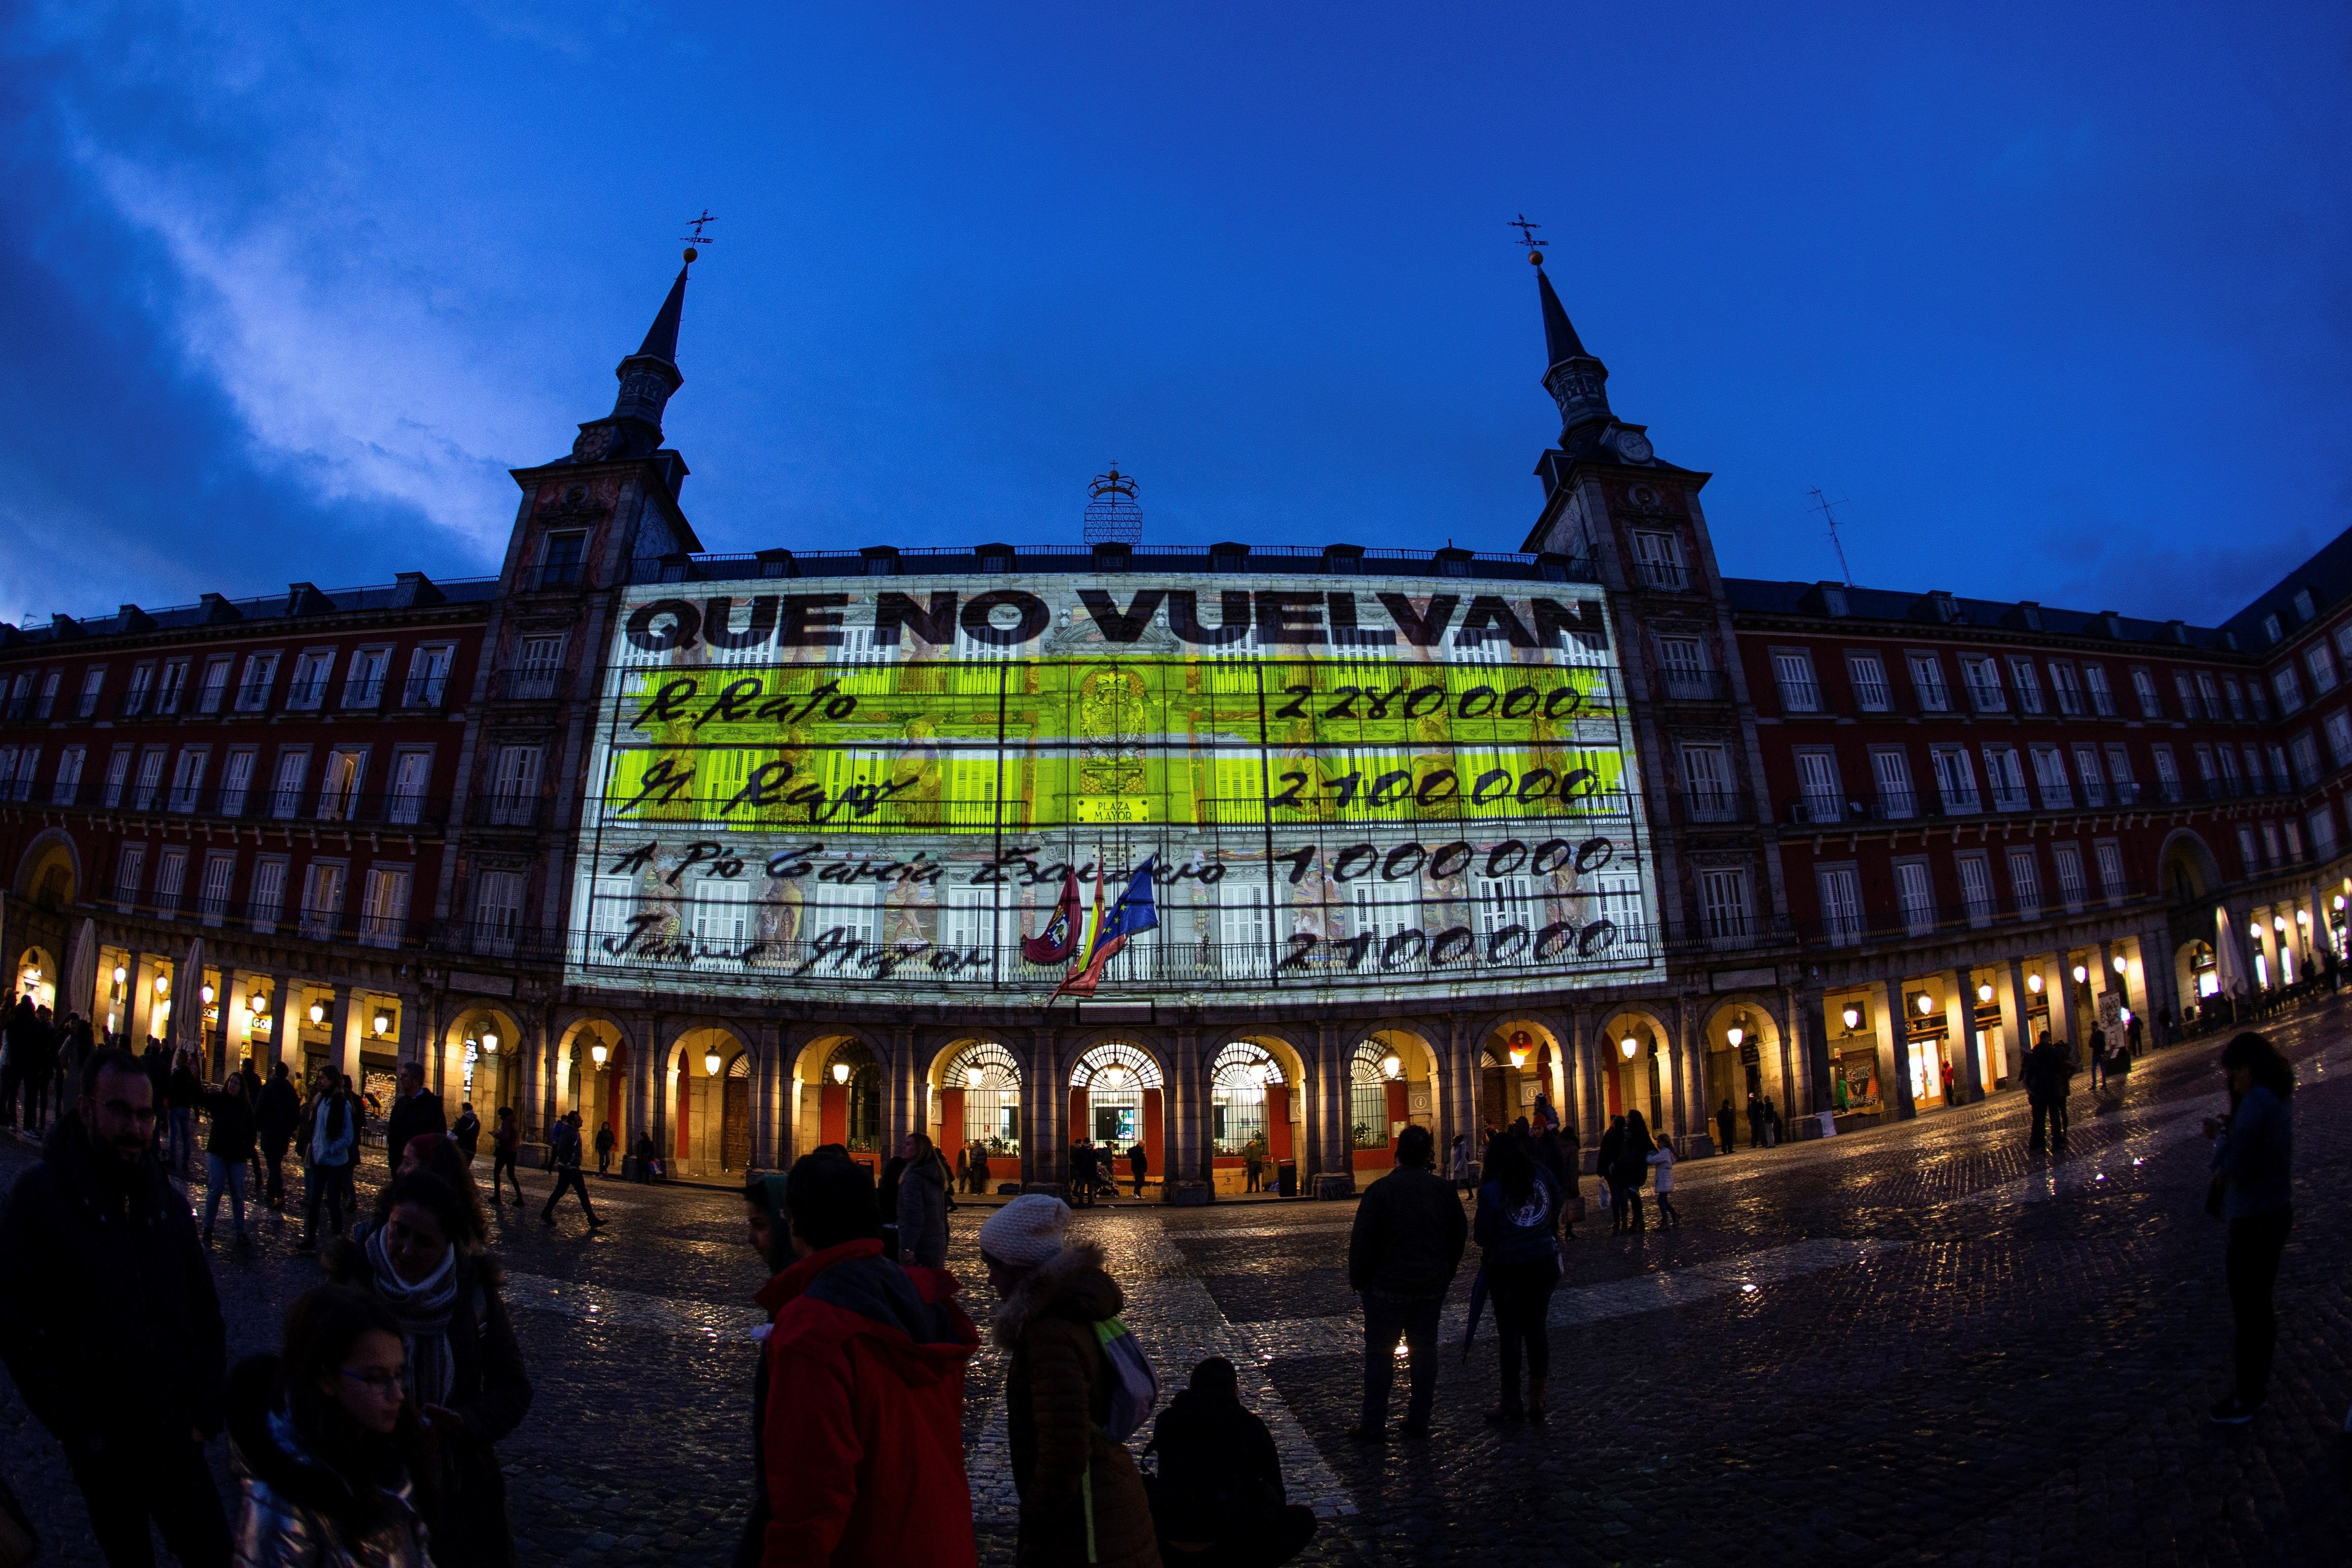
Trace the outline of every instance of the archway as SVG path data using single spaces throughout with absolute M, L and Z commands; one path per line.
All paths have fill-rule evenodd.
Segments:
M 31 996 L 37 1007 L 49 1007 L 55 1014 L 58 986 L 60 977 L 59 964 L 47 948 L 37 944 L 24 949 L 17 957 L 13 973 L 16 994 Z
M 1129 1151 L 1139 1143 L 1146 1152 L 1149 1182 L 1160 1182 L 1164 1172 L 1162 1072 L 1157 1059 L 1140 1045 L 1117 1040 L 1098 1043 L 1081 1055 L 1071 1076 L 1070 1125 L 1075 1137 L 1108 1150 L 1124 1173 Z
M 594 1016 L 576 1020 L 564 1030 L 554 1057 L 562 1065 L 565 1092 L 558 1102 L 557 1110 L 577 1110 L 581 1113 L 584 1144 L 593 1153 L 598 1132 L 608 1124 L 613 1131 L 616 1160 L 625 1167 L 638 1132 L 631 1089 L 632 1057 L 624 1030 L 614 1019 Z
M 1302 1058 L 1289 1043 L 1276 1037 L 1261 1036 L 1232 1039 L 1213 1052 L 1208 1066 L 1210 1166 L 1213 1185 L 1220 1195 L 1244 1195 L 1255 1191 L 1280 1192 L 1284 1166 L 1290 1166 L 1289 1195 L 1298 1194 L 1297 1164 L 1304 1148 L 1308 1098 L 1304 1091 Z M 1254 1185 L 1250 1167 L 1254 1157 L 1258 1168 Z
M 59 828 L 48 828 L 36 836 L 21 856 L 14 888 L 18 895 L 47 911 L 59 912 L 75 903 L 80 884 L 79 849 L 70 835 Z
M 1664 1124 L 1671 1113 L 1668 1042 L 1671 1031 L 1663 1018 L 1646 1009 L 1628 1008 L 1612 1016 L 1602 1026 L 1600 1047 L 1604 1116 L 1611 1119 L 1638 1111 L 1654 1136 Z
M 674 1075 L 674 1114 L 667 1151 L 682 1172 L 703 1173 L 745 1171 L 751 1163 L 751 1053 L 740 1038 L 725 1025 L 704 1025 L 689 1028 L 679 1036 L 667 1054 Z
M 1478 1118 L 1482 1129 L 1506 1130 L 1521 1116 L 1533 1121 L 1538 1094 L 1566 1121 L 1564 1056 L 1554 1030 L 1537 1019 L 1516 1016 L 1495 1022 L 1485 1037 L 1479 1064 Z
M 818 1143 L 843 1145 L 853 1157 L 873 1168 L 879 1163 L 883 1100 L 882 1066 L 873 1050 L 860 1039 L 842 1037 L 825 1052 L 820 1075 Z
M 1008 1047 L 992 1038 L 953 1043 L 935 1059 L 930 1135 L 955 1171 L 977 1150 L 986 1167 L 984 1175 L 975 1167 L 967 1191 L 990 1192 L 1000 1179 L 1016 1179 L 1021 1175 L 1023 1076 L 1020 1062 Z
M 457 1067 L 456 1103 L 472 1101 L 486 1126 L 494 1127 L 499 1109 L 514 1109 L 527 1133 L 544 1134 L 537 1125 L 541 1108 L 529 1101 L 524 1077 L 520 1030 L 515 1019 L 499 1007 L 477 1002 L 460 1003 L 443 1036 L 443 1049 Z M 446 1107 L 454 1119 L 456 1104 Z
M 2178 946 L 2175 954 L 2176 995 L 2188 999 L 2188 1005 L 2200 1008 L 2222 989 L 2217 952 L 2213 943 L 2201 939 L 2193 939 Z
M 1701 1031 L 1705 1058 L 1703 1101 L 1690 1118 L 1694 1129 L 1719 1138 L 1717 1116 L 1726 1100 L 1733 1107 L 1736 1130 L 1748 1127 L 1748 1110 L 1752 1098 L 1777 1106 L 1788 1105 L 1780 1026 L 1772 1011 L 1755 997 L 1735 996 L 1723 998 L 1711 1009 Z

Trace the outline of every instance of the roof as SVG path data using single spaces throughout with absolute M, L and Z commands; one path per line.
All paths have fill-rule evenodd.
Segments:
M 2045 606 L 2034 602 L 1991 601 L 1932 591 L 1924 593 L 1819 583 L 1726 578 L 1724 589 L 1735 613 L 1843 621 L 1921 624 L 2200 649 L 2226 656 L 2242 651 L 2243 639 L 2233 640 L 2228 628 L 2190 626 L 2182 622 L 2152 620 L 2107 611 L 2090 612 Z
M 1591 563 L 1564 556 L 1475 552 L 1450 547 L 1437 551 L 1369 549 L 1341 543 L 1321 548 L 1228 542 L 1205 546 L 1042 545 L 982 544 L 966 548 L 894 548 L 801 552 L 779 549 L 751 554 L 674 554 L 635 563 L 635 584 L 763 578 L 1143 574 L 1231 574 L 1449 577 L 1494 580 L 1592 582 Z
M 85 618 L 58 617 L 47 626 L 10 629 L 0 637 L 16 646 L 134 635 L 202 627 L 270 627 L 274 624 L 324 616 L 404 609 L 425 609 L 454 605 L 486 604 L 498 596 L 499 578 L 484 577 L 436 582 L 420 574 L 401 574 L 394 584 L 322 591 L 307 583 L 293 584 L 283 593 L 233 599 L 209 594 L 195 605 L 151 609 L 127 604 L 110 616 Z
M 2348 529 L 2317 551 L 2223 624 L 2223 628 L 2236 634 L 2240 647 L 2258 655 L 2267 652 L 2273 644 L 2262 629 L 2264 617 L 2277 616 L 2282 630 L 2282 641 L 2291 637 L 2308 620 L 2321 619 L 2352 587 L 2352 529 Z M 2307 617 L 2299 612 L 2294 602 L 2298 594 L 2309 592 L 2314 614 Z

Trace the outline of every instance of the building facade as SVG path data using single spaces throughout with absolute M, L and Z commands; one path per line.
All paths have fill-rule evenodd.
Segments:
M 397 1059 L 418 1059 L 445 1096 L 516 1108 L 533 1133 L 572 1108 L 697 1176 L 775 1166 L 823 1142 L 885 1154 L 908 1131 L 989 1148 L 999 1181 L 1058 1182 L 1073 1140 L 1143 1147 L 1164 1195 L 1238 1191 L 1251 1153 L 1314 1194 L 1377 1176 L 1403 1125 L 1474 1137 L 1548 1096 L 1592 1147 L 1612 1115 L 1631 1110 L 1703 1152 L 1722 1107 L 1769 1102 L 1803 1134 L 1971 1101 L 2014 1081 L 2023 1043 L 2170 1016 L 2215 993 L 2291 984 L 2340 952 L 2352 752 L 2352 535 L 2221 627 L 1718 573 L 1696 471 L 1669 463 L 1609 405 L 1606 377 L 1538 269 L 1538 297 L 1561 437 L 1538 461 L 1544 502 L 1518 552 L 1263 546 L 704 551 L 680 503 L 688 466 L 664 441 L 688 274 L 565 456 L 514 473 L 522 500 L 498 577 L 233 600 L 0 629 L 0 935 L 19 987 L 133 1041 L 169 1037 L 233 1060 L 332 1061 L 382 1089 Z M 1134 929 L 1095 974 L 1066 986 L 1110 916 Z

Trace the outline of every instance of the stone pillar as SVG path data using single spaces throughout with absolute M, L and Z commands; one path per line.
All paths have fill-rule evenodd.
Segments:
M 1976 1003 L 1974 971 L 1964 964 L 1948 973 L 1947 1023 L 1954 1042 L 1953 1054 L 1955 1082 L 1951 1103 L 1965 1104 L 1982 1099 L 1982 1053 L 1977 1039 L 1974 1017 Z
M 1587 1015 L 1587 1026 L 1580 1029 L 1581 1047 L 1579 1067 L 1582 1083 L 1583 1119 L 1580 1123 L 1580 1140 L 1583 1152 L 1597 1159 L 1598 1145 L 1607 1128 L 1606 1096 L 1602 1076 L 1613 1058 L 1613 1046 L 1605 1038 L 1601 1026 L 1606 1022 L 1605 1016 Z
M 1023 1079 L 1024 1115 L 1021 1179 L 1024 1187 L 1062 1193 L 1066 1187 L 1065 1121 L 1068 1111 L 1066 1076 L 1060 1070 L 1055 1029 L 1043 1026 L 1032 1032 L 1030 1051 Z
M 1690 1018 L 1691 1010 L 1677 1001 L 1675 1012 L 1675 1026 L 1671 1038 L 1664 1043 L 1667 1068 L 1665 1103 L 1662 1108 L 1667 1119 L 1666 1127 L 1672 1137 L 1679 1139 L 1688 1131 L 1684 1094 L 1684 1071 L 1687 1055 L 1686 1041 L 1691 1030 Z
M 1341 1056 L 1339 1032 L 1330 1023 L 1318 1024 L 1318 1098 L 1322 1131 L 1315 1196 L 1343 1195 L 1355 1190 L 1352 1164 L 1353 1143 L 1349 1126 L 1348 1110 L 1350 1081 L 1349 1064 Z
M 1881 1083 L 1885 1087 L 1881 1107 L 1890 1110 L 1895 1120 L 1908 1120 L 1916 1116 L 1916 1106 L 1910 1088 L 1907 1045 L 1907 1022 L 1904 1015 L 1904 982 L 1899 976 L 1875 983 L 1874 1010 L 1876 1014 Z
M 2169 1011 L 2176 1029 L 2179 1024 L 2183 999 L 2179 995 L 2174 955 L 2171 951 L 2168 928 L 2159 925 L 2143 931 L 2138 938 L 2143 984 L 2148 1016 L 2145 1037 L 2151 1047 L 2166 1043 L 2160 1036 L 2157 1014 Z
M 1827 1091 L 1829 1081 L 1829 1039 L 1823 991 L 1817 985 L 1787 992 L 1791 1033 L 1796 1036 L 1807 1089 L 1802 1110 L 1810 1113 L 1831 1108 Z
M 159 956 L 133 949 L 127 961 L 125 1034 L 134 1054 L 143 1051 L 151 1033 L 152 993 L 152 967 L 162 962 Z
M 2062 951 L 2057 955 L 2056 971 L 2051 998 L 2052 1035 L 2053 1041 L 2063 1042 L 2071 1059 L 2081 1065 L 2084 1059 L 2083 1048 L 2086 1042 L 2080 1038 L 2082 1026 L 2078 1020 L 2085 983 L 2076 981 L 2073 973 L 2077 962 L 2069 952 Z
M 1206 1082 L 1198 1029 L 1187 1027 L 1175 1032 L 1172 1063 L 1163 1090 L 1162 1201 L 1173 1203 L 1179 1187 L 1188 1183 L 1206 1184 L 1212 1201 L 1214 1196 L 1213 1157 Z
M 752 1163 L 763 1171 L 787 1170 L 793 1157 L 788 1132 L 789 1122 L 781 1102 L 784 1036 L 783 1026 L 772 1024 L 753 1032 L 754 1047 Z

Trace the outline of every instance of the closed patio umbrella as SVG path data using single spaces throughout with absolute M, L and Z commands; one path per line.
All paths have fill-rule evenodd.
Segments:
M 97 941 L 92 919 L 85 918 L 75 933 L 68 959 L 64 990 L 57 1010 L 61 1014 L 71 1013 L 95 1018 L 97 1012 L 95 988 L 97 974 Z

